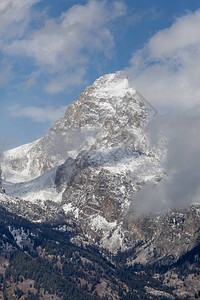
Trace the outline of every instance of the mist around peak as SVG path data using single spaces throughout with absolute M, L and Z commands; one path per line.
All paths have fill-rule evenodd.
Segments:
M 200 106 L 195 106 L 193 108 L 181 113 L 158 116 L 149 123 L 146 129 L 148 133 L 152 147 L 158 148 L 161 139 L 164 137 L 166 138 L 167 153 L 166 158 L 163 162 L 166 173 L 166 177 L 156 184 L 154 183 L 147 183 L 139 192 L 135 194 L 134 200 L 131 207 L 136 217 L 147 214 L 152 213 L 162 212 L 169 209 L 180 209 L 195 203 L 200 203 L 200 137 L 199 139 L 200 134 L 199 130 L 200 126 Z

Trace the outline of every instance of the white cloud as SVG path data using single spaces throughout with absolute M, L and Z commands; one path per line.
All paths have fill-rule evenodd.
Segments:
M 47 91 L 54 92 L 63 90 L 66 87 L 62 83 L 67 74 L 71 73 L 72 77 L 77 77 L 77 69 L 81 67 L 82 78 L 80 75 L 79 80 L 81 81 L 84 74 L 83 69 L 87 69 L 89 65 L 95 64 L 95 60 L 99 54 L 103 54 L 103 57 L 108 58 L 112 55 L 112 51 L 114 46 L 114 40 L 110 28 L 110 24 L 117 18 L 125 14 L 126 8 L 122 2 L 118 1 L 110 3 L 107 1 L 90 1 L 85 5 L 75 5 L 70 9 L 62 14 L 59 18 L 46 20 L 44 27 L 29 33 L 28 38 L 18 39 L 14 40 L 12 43 L 4 45 L 3 52 L 12 56 L 19 55 L 32 58 L 41 71 L 56 77 L 56 81 L 60 80 L 61 84 L 56 84 L 58 88 L 53 88 L 47 87 Z
M 20 36 L 23 34 L 26 27 L 30 20 L 31 9 L 33 5 L 34 4 L 40 1 L 41 0 L 1 0 L 0 3 L 0 36 L 7 40 L 7 39 L 17 37 L 15 36 Z
M 131 61 L 131 66 L 128 70 L 128 72 L 133 81 L 133 83 L 140 92 L 156 106 L 161 109 L 165 109 L 170 110 L 175 108 L 182 109 L 199 103 L 200 95 L 200 86 L 199 82 L 200 74 L 200 33 L 199 29 L 200 25 L 200 9 L 195 12 L 188 14 L 175 20 L 171 27 L 160 31 L 152 37 L 143 49 L 133 54 Z
M 200 128 L 200 105 L 178 114 L 169 114 L 161 116 L 157 116 L 147 127 L 148 132 L 154 147 L 158 148 L 160 137 L 164 135 L 167 139 L 167 153 L 166 160 L 164 163 L 164 167 L 167 174 L 167 177 L 157 184 L 148 184 L 144 186 L 140 192 L 136 194 L 133 206 L 136 211 L 137 215 L 164 210 L 171 208 L 182 208 L 196 202 L 200 203 L 200 187 L 199 183 L 200 163 L 199 157 L 200 149 L 199 128 Z
M 31 20 L 32 6 L 42 0 L 1 0 L 0 3 L 0 46 L 1 52 L 5 45 L 9 47 L 10 42 L 23 36 L 26 29 Z M 6 60 L 6 55 L 2 56 L 0 63 L 0 87 L 3 87 L 7 83 L 13 79 L 14 77 L 12 70 L 13 66 L 13 61 L 9 62 L 7 58 Z
M 199 10 L 194 13 L 190 13 L 185 16 L 178 19 L 176 21 L 170 28 L 161 31 L 154 35 L 151 39 L 149 43 L 149 47 L 151 51 L 152 56 L 156 58 L 165 58 L 176 55 L 180 55 L 179 51 L 181 52 L 188 47 L 195 45 L 200 42 L 200 32 L 198 26 L 200 22 L 200 12 Z
M 41 107 L 37 107 L 33 106 L 23 107 L 17 104 L 10 107 L 9 108 L 9 112 L 12 117 L 27 117 L 31 119 L 36 122 L 43 122 L 41 123 L 50 122 L 54 122 L 61 117 L 63 117 L 66 110 L 66 106 L 61 106 L 57 108 L 53 107 L 54 106 Z

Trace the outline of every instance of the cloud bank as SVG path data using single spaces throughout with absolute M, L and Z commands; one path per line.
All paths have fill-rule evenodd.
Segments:
M 133 82 L 134 86 L 154 105 L 161 111 L 179 110 L 180 111 L 198 104 L 200 100 L 200 87 L 199 83 L 200 73 L 200 33 L 199 29 L 200 25 L 200 9 L 193 13 L 188 12 L 185 16 L 177 18 L 171 27 L 160 31 L 153 35 L 144 48 L 134 53 L 131 59 L 131 65 L 127 70 Z
M 148 213 L 163 211 L 167 209 L 182 208 L 196 202 L 200 202 L 200 162 L 199 158 L 200 152 L 200 140 L 199 136 L 200 120 L 200 105 L 193 108 L 182 113 L 171 115 L 159 116 L 150 123 L 147 129 L 151 140 L 152 145 L 157 146 L 160 136 L 165 136 L 167 139 L 167 158 L 164 167 L 168 176 L 155 185 L 149 183 L 145 186 L 135 195 L 135 199 L 133 203 L 133 208 L 137 215 Z
M 161 30 L 152 36 L 143 49 L 133 53 L 130 66 L 127 70 L 133 84 L 162 114 L 157 116 L 146 128 L 151 139 L 152 146 L 158 148 L 160 136 L 166 137 L 167 141 L 167 158 L 163 167 L 166 171 L 167 176 L 162 181 L 155 185 L 150 183 L 145 185 L 136 195 L 131 207 L 137 217 L 143 214 L 158 212 L 176 208 L 182 208 L 196 202 L 200 202 L 200 162 L 199 158 L 200 150 L 200 136 L 199 132 L 200 124 L 200 86 L 199 82 L 200 74 L 200 9 L 193 13 L 189 12 L 185 15 L 176 19 L 174 23 L 167 29 Z

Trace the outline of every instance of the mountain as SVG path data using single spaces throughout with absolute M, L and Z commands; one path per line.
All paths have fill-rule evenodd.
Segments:
M 150 276 L 151 286 L 143 286 L 143 296 L 148 295 L 149 299 L 156 297 L 174 299 L 171 290 L 172 286 L 166 281 L 165 288 L 155 291 L 151 289 L 153 284 L 157 287 L 162 285 L 160 278 L 157 283 L 153 282 L 159 267 L 171 268 L 185 255 L 198 247 L 200 238 L 200 204 L 194 204 L 190 207 L 165 211 L 156 214 L 136 215 L 136 195 L 145 185 L 150 183 L 156 185 L 167 175 L 164 166 L 166 151 L 164 144 L 152 148 L 146 128 L 157 112 L 131 85 L 124 71 L 100 77 L 80 95 L 79 99 L 68 106 L 64 117 L 57 121 L 46 136 L 36 141 L 5 152 L 2 157 L 2 176 L 0 200 L 0 205 L 10 213 L 21 217 L 31 224 L 46 224 L 50 231 L 67 236 L 70 246 L 82 249 L 88 249 L 106 258 L 111 264 L 117 268 L 118 275 L 112 275 L 121 278 L 125 277 L 124 270 L 137 281 L 137 276 Z M 113 289 L 117 292 L 113 299 L 120 299 L 120 289 L 115 280 Z M 127 283 L 130 290 L 134 283 L 127 278 Z M 154 270 L 154 274 L 149 275 L 149 266 Z M 163 276 L 171 272 L 167 268 Z M 176 274 L 178 269 L 173 269 Z M 195 290 L 192 295 L 199 291 Z
M 65 116 L 56 123 L 46 136 L 32 143 L 6 152 L 3 156 L 2 169 L 5 180 L 3 185 L 9 197 L 22 199 L 45 208 L 50 200 L 53 206 L 59 207 L 64 216 L 74 218 L 79 223 L 84 237 L 88 235 L 89 242 L 93 244 L 97 240 L 101 247 L 116 253 L 120 248 L 124 250 L 130 247 L 129 243 L 125 237 L 125 232 L 123 220 L 136 191 L 148 181 L 157 182 L 163 177 L 162 159 L 160 153 L 155 153 L 150 149 L 147 135 L 144 130 L 144 126 L 148 123 L 153 110 L 149 107 L 149 117 L 142 97 L 130 85 L 127 77 L 122 71 L 115 74 L 110 74 L 99 78 L 80 95 L 79 99 L 71 104 L 67 109 Z M 48 219 L 50 214 L 46 214 Z
M 28 181 L 35 178 L 54 167 L 61 165 L 69 157 L 76 158 L 80 151 L 92 149 L 104 151 L 118 147 L 119 148 L 127 144 L 137 150 L 144 150 L 146 141 L 142 141 L 143 135 L 142 130 L 147 120 L 147 114 L 146 109 L 140 95 L 130 86 L 128 79 L 122 71 L 115 74 L 110 74 L 99 78 L 80 95 L 79 99 L 68 106 L 65 116 L 54 125 L 46 136 L 33 142 L 8 151 L 4 153 L 1 166 L 5 177 L 7 181 L 16 182 Z

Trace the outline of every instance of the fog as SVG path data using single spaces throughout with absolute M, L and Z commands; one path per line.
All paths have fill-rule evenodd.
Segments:
M 149 135 L 152 147 L 158 147 L 159 143 L 159 139 L 163 136 L 167 138 L 167 156 L 164 165 L 167 174 L 165 178 L 155 185 L 150 183 L 145 185 L 135 196 L 132 206 L 135 211 L 136 216 L 143 214 L 159 212 L 167 209 L 176 208 L 182 208 L 195 202 L 199 202 L 200 197 L 200 106 L 197 106 L 185 112 L 177 114 L 170 114 L 162 116 L 157 116 L 149 125 L 146 129 Z

